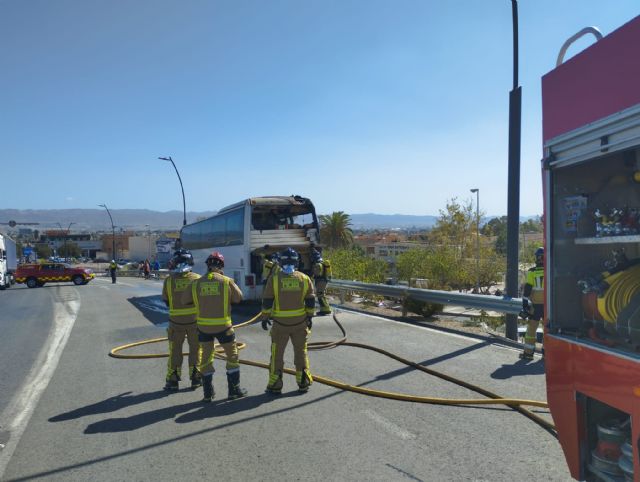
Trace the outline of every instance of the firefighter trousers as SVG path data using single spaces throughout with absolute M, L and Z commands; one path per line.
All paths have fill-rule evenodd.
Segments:
M 181 377 L 182 358 L 182 354 L 184 339 L 187 338 L 189 349 L 189 354 L 188 359 L 190 372 L 198 364 L 198 357 L 199 345 L 198 340 L 197 327 L 195 322 L 188 324 L 179 324 L 169 320 L 169 326 L 167 330 L 167 334 L 169 347 L 169 352 L 167 378 L 168 379 L 174 371 Z
M 283 372 L 284 366 L 284 353 L 290 338 L 292 343 L 294 352 L 294 364 L 297 373 L 308 372 L 309 366 L 307 343 L 311 331 L 307 326 L 305 322 L 294 325 L 284 325 L 274 321 L 271 331 L 271 348 L 270 371 L 269 385 L 273 385 Z
M 320 306 L 319 312 L 323 314 L 327 314 L 331 313 L 331 308 L 327 300 L 326 293 L 326 287 L 328 283 L 326 279 L 315 279 L 315 286 L 316 296 Z
M 537 331 L 540 321 L 543 316 L 543 305 L 539 304 L 534 304 L 533 306 L 534 310 L 532 315 L 528 322 L 527 328 L 524 340 L 525 343 L 524 352 L 528 354 L 532 354 L 535 352 L 535 348 L 537 337 Z
M 226 368 L 228 374 L 239 371 L 239 360 L 238 351 L 235 334 L 233 327 L 224 327 L 224 331 L 212 331 L 220 328 L 216 327 L 198 326 L 198 338 L 200 345 L 200 357 L 198 363 L 198 367 L 203 376 L 213 374 L 215 370 L 213 364 L 215 355 L 214 346 L 216 338 L 224 351 L 226 358 Z

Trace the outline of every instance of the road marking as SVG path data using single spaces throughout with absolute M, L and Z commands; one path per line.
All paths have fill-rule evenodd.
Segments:
M 396 436 L 401 439 L 406 440 L 415 439 L 416 435 L 410 432 L 403 429 L 394 423 L 372 410 L 366 409 L 363 413 L 386 429 L 390 433 Z
M 8 421 L 3 428 L 10 433 L 10 438 L 0 452 L 0 480 L 3 475 L 9 462 L 44 391 L 47 387 L 56 369 L 77 317 L 81 301 L 77 298 L 66 300 L 54 299 L 53 310 L 54 321 L 48 344 L 43 347 L 28 375 L 25 383 L 16 394 L 0 417 L 0 420 Z

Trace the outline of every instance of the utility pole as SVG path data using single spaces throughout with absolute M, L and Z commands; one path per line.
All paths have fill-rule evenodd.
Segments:
M 171 156 L 167 157 L 158 157 L 158 159 L 167 161 L 172 163 L 173 166 L 178 177 L 182 193 L 183 203 L 183 226 L 187 224 L 186 219 L 186 204 L 183 186 L 180 175 L 174 162 L 171 157 Z
M 514 298 L 518 297 L 518 259 L 520 176 L 521 130 L 521 101 L 522 93 L 521 88 L 518 84 L 518 21 L 517 0 L 512 0 L 513 46 L 513 87 L 509 96 L 509 134 L 508 157 L 508 192 L 507 215 L 507 258 L 506 291 L 507 297 Z M 506 314 L 506 337 L 513 340 L 517 340 L 517 314 Z
M 476 290 L 479 295 L 480 291 L 480 241 L 479 226 L 480 222 L 479 209 L 479 188 L 474 188 L 469 190 L 473 193 L 476 193 L 476 256 L 476 275 L 477 279 L 476 286 Z
M 69 258 L 69 254 L 67 250 L 67 239 L 69 235 L 70 227 L 74 224 L 76 224 L 74 222 L 70 222 L 66 231 L 64 231 L 60 223 L 56 223 L 60 228 L 60 230 L 64 232 L 63 244 L 64 254 L 65 259 Z
M 111 224 L 112 230 L 112 259 L 114 260 L 117 258 L 115 242 L 115 228 L 113 222 L 113 220 L 109 210 L 106 204 L 100 204 L 99 206 L 105 208 L 109 216 Z

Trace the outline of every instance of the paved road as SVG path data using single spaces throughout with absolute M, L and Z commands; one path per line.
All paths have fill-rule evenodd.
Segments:
M 159 304 L 160 282 L 121 278 L 115 286 L 105 279 L 98 279 L 86 286 L 57 286 L 57 302 L 68 308 L 60 323 L 72 326 L 64 351 L 22 433 L 13 434 L 3 454 L 12 453 L 2 480 L 200 480 L 216 478 L 231 480 L 444 480 L 570 480 L 561 449 L 554 437 L 521 415 L 505 407 L 463 407 L 414 404 L 367 397 L 315 383 L 307 395 L 297 395 L 293 376 L 285 377 L 285 395 L 275 399 L 263 393 L 267 370 L 243 365 L 242 381 L 249 391 L 249 398 L 232 402 L 225 401 L 226 390 L 223 363 L 218 361 L 214 384 L 219 395 L 210 406 L 200 403 L 201 393 L 185 389 L 168 396 L 162 389 L 166 360 L 117 360 L 105 356 L 112 347 L 133 341 L 162 336 L 165 317 Z M 485 342 L 373 317 L 344 312 L 340 314 L 350 340 L 372 344 L 510 397 L 545 399 L 542 363 L 519 364 L 516 351 Z M 309 354 L 314 372 L 334 379 L 378 389 L 447 398 L 478 398 L 475 393 L 415 371 L 379 355 L 354 348 L 343 347 Z M 248 344 L 240 358 L 268 361 L 268 335 L 256 325 L 239 330 L 239 339 Z M 313 340 L 335 340 L 340 334 L 329 318 L 315 319 Z M 164 345 L 151 346 L 146 351 L 163 351 Z M 252 308 L 243 310 L 246 319 Z
M 30 372 L 49 336 L 53 323 L 53 301 L 56 295 L 55 290 L 45 289 L 28 291 L 15 284 L 13 288 L 0 292 L 0 364 L 1 368 L 0 385 L 0 413 L 8 409 L 23 384 L 29 381 Z M 0 443 L 6 443 L 9 435 L 7 431 L 7 422 L 0 418 Z

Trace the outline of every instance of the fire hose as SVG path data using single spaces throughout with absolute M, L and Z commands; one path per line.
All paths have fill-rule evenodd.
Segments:
M 483 388 L 437 371 L 401 357 L 392 353 L 374 346 L 347 341 L 346 331 L 334 312 L 333 319 L 341 331 L 344 337 L 335 341 L 308 342 L 308 350 L 321 350 L 344 346 L 356 347 L 376 352 L 393 359 L 407 366 L 463 387 L 487 397 L 478 399 L 453 399 L 413 395 L 372 389 L 356 386 L 315 374 L 313 376 L 314 381 L 340 389 L 375 397 L 418 403 L 445 405 L 506 405 L 530 419 L 556 437 L 555 426 L 544 418 L 525 408 L 525 406 L 548 408 L 547 402 L 512 398 L 504 398 Z M 123 354 L 119 352 L 139 346 L 166 341 L 165 336 L 122 345 L 114 348 L 110 351 L 109 356 L 122 359 L 143 359 L 169 357 L 169 353 L 133 354 Z M 269 364 L 240 358 L 239 363 L 247 365 L 269 369 Z M 247 321 L 234 325 L 234 329 L 245 327 L 259 321 L 260 313 Z M 224 352 L 216 342 L 215 357 L 225 360 Z M 285 367 L 284 372 L 295 376 L 295 371 Z M 246 343 L 238 342 L 238 350 L 245 348 Z

